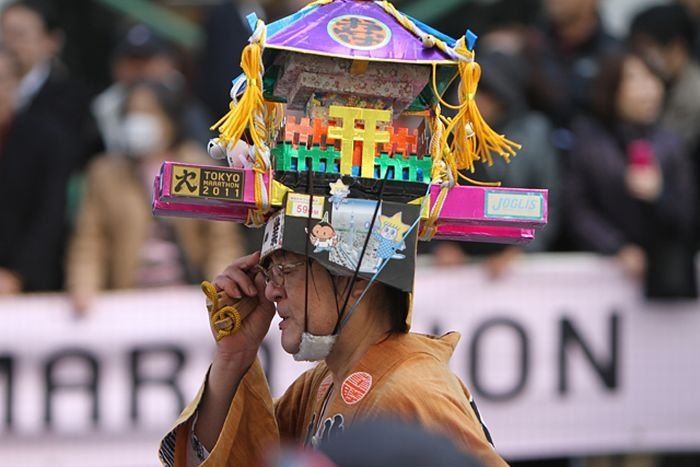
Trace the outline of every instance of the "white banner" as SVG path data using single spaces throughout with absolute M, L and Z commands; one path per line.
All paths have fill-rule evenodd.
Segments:
M 612 263 L 594 256 L 529 256 L 500 281 L 491 281 L 478 266 L 443 270 L 420 267 L 417 273 L 413 330 L 434 333 L 456 330 L 463 334 L 451 366 L 468 384 L 494 437 L 498 450 L 510 459 L 616 452 L 700 450 L 700 362 L 700 307 L 697 302 L 654 306 L 645 303 L 636 287 L 626 281 Z M 196 287 L 156 291 L 137 291 L 103 294 L 87 319 L 74 320 L 68 301 L 61 295 L 32 296 L 0 299 L 0 458 L 3 465 L 45 466 L 156 466 L 157 440 L 200 386 L 213 350 L 201 293 Z M 297 374 L 307 367 L 281 352 L 276 321 L 261 352 L 274 391 L 278 396 Z

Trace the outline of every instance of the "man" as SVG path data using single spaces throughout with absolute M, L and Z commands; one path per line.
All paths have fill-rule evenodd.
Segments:
M 116 153 L 124 151 L 121 123 L 124 104 L 129 87 L 138 81 L 149 80 L 162 82 L 175 92 L 185 96 L 185 79 L 181 71 L 176 51 L 173 46 L 158 36 L 145 25 L 137 24 L 129 28 L 117 44 L 110 62 L 112 71 L 113 83 L 93 99 L 91 108 L 107 152 Z M 210 117 L 201 104 L 196 100 L 188 97 L 185 102 L 182 114 L 183 129 L 187 137 L 203 146 L 210 137 L 208 123 Z
M 312 259 L 300 253 L 304 242 L 295 242 L 294 237 L 307 239 L 302 220 L 289 218 L 279 224 L 274 217 L 268 224 L 267 234 L 281 223 L 287 247 L 270 252 L 267 244 L 263 250 L 235 261 L 213 282 L 217 289 L 234 298 L 247 297 L 257 299 L 259 304 L 243 323 L 240 331 L 220 340 L 203 390 L 192 405 L 185 410 L 175 429 L 164 440 L 160 453 L 164 465 L 186 465 L 175 462 L 176 452 L 189 448 L 189 466 L 207 460 L 207 465 L 253 465 L 263 453 L 281 439 L 314 446 L 335 436 L 356 421 L 392 417 L 408 422 L 416 422 L 430 430 L 447 436 L 462 449 L 491 467 L 506 465 L 490 445 L 488 432 L 481 421 L 468 391 L 446 365 L 459 339 L 455 332 L 439 338 L 408 333 L 410 294 L 380 281 L 394 282 L 392 274 L 377 281 L 322 264 L 323 260 Z M 318 366 L 298 378 L 278 401 L 273 402 L 256 355 L 276 310 L 281 319 L 281 346 L 296 359 L 321 361 Z M 413 263 L 394 265 L 403 271 L 403 278 L 413 275 Z M 415 232 L 403 238 L 415 246 Z M 386 202 L 390 214 L 379 218 L 396 218 Z
M 233 82 L 231 110 L 214 126 L 220 134 L 208 147 L 213 158 L 228 158 L 241 180 L 238 150 L 255 158 L 254 167 L 243 174 L 254 183 L 246 206 L 234 200 L 227 204 L 250 224 L 265 227 L 261 251 L 236 260 L 205 289 L 209 301 L 210 323 L 218 346 L 203 389 L 161 444 L 160 459 L 166 465 L 254 465 L 281 440 L 305 446 L 319 446 L 358 422 L 392 417 L 450 438 L 459 448 L 489 466 L 507 465 L 493 448 L 468 390 L 447 366 L 459 338 L 454 332 L 438 338 L 409 333 L 418 234 L 427 241 L 439 232 L 440 208 L 431 208 L 431 190 L 441 191 L 442 206 L 456 171 L 466 169 L 467 145 L 454 149 L 464 162 L 434 161 L 450 150 L 442 123 L 455 130 L 455 138 L 473 138 L 480 144 L 503 148 L 501 154 L 516 145 L 492 131 L 466 99 L 459 116 L 479 123 L 468 137 L 464 120 L 440 120 L 436 85 L 430 86 L 426 58 L 437 66 L 451 58 L 465 85 L 475 85 L 471 33 L 450 46 L 453 40 L 410 19 L 380 2 L 318 2 L 291 18 L 267 26 L 259 20 L 241 59 L 245 79 Z M 297 360 L 320 362 L 296 380 L 278 401 L 273 400 L 256 356 L 275 311 L 280 316 L 281 346 Z M 161 185 L 155 199 L 159 209 L 187 215 L 210 206 L 210 201 L 192 194 L 192 205 L 167 206 Z M 296 31 L 319 27 L 317 40 L 298 45 Z M 283 110 L 264 94 L 270 79 L 276 82 L 273 91 L 287 100 Z M 426 113 L 422 122 L 404 120 L 413 112 L 412 102 Z M 341 60 L 328 61 L 326 47 L 342 46 Z M 453 238 L 472 238 L 466 225 L 460 232 L 444 231 Z M 281 47 L 275 58 L 282 68 L 266 67 L 276 47 Z M 279 111 L 288 117 L 286 128 L 280 131 Z M 424 89 L 436 99 L 416 100 Z M 380 142 L 393 142 L 389 158 Z M 385 60 L 381 65 L 357 59 L 361 57 Z M 416 138 L 410 145 L 395 133 Z M 250 150 L 239 142 L 252 139 Z M 355 156 L 359 139 L 363 150 Z
M 532 79 L 534 106 L 549 116 L 558 128 L 567 128 L 575 116 L 591 109 L 591 84 L 598 74 L 602 59 L 610 53 L 619 48 L 619 43 L 605 31 L 600 16 L 600 7 L 599 0 L 546 0 L 545 5 L 548 20 L 539 38 L 535 38 L 531 47 L 532 70 L 535 74 Z M 560 138 L 555 141 L 563 149 L 569 149 L 567 142 Z
M 72 159 L 65 162 L 78 167 L 82 166 L 92 154 L 90 144 L 95 132 L 94 124 L 88 111 L 89 95 L 84 86 L 70 76 L 69 71 L 59 59 L 59 54 L 63 45 L 63 33 L 51 4 L 40 0 L 21 0 L 11 2 L 5 6 L 0 15 L 0 31 L 5 45 L 18 59 L 22 73 L 15 104 L 18 113 L 44 116 L 54 119 L 64 133 L 64 138 L 70 143 Z
M 0 212 L 4 225 L 0 231 L 0 294 L 61 290 L 63 280 L 62 266 L 67 228 L 67 188 L 71 172 L 78 164 L 80 129 L 85 121 L 86 110 L 80 107 L 80 94 L 72 83 L 67 81 L 54 60 L 59 47 L 58 27 L 48 14 L 35 2 L 14 2 L 5 7 L 0 16 L 0 29 L 6 49 L 2 50 L 0 70 Z

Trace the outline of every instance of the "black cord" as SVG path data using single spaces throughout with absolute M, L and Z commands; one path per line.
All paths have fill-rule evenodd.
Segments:
M 365 239 L 363 246 L 357 265 L 349 285 L 342 308 L 344 312 L 346 308 L 353 288 L 358 276 L 369 242 L 373 232 L 375 223 L 383 198 L 384 190 L 389 173 L 387 169 L 385 176 L 382 180 L 378 197 L 373 216 L 370 223 L 369 230 Z M 336 324 L 336 328 L 333 333 L 335 334 L 339 331 L 340 321 Z
M 309 202 L 306 231 L 307 237 L 305 243 L 305 257 L 306 261 L 305 272 L 305 293 L 304 316 L 304 332 L 308 333 L 308 301 L 310 272 L 310 264 L 311 264 L 309 248 L 310 241 L 309 237 L 311 234 L 311 223 L 313 207 L 313 171 L 309 169 L 308 174 Z M 308 169 L 311 161 L 309 157 L 306 162 Z

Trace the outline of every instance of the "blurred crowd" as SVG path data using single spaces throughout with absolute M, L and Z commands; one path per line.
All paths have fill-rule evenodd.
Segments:
M 485 181 L 502 181 L 504 186 L 549 188 L 549 225 L 525 248 L 480 244 L 435 244 L 431 250 L 439 264 L 459 264 L 471 260 L 480 261 L 492 277 L 501 277 L 524 252 L 587 251 L 614 257 L 631 280 L 638 281 L 648 299 L 697 298 L 694 256 L 698 246 L 700 139 L 700 77 L 698 39 L 699 1 L 688 0 L 647 5 L 633 14 L 624 37 L 615 37 L 606 30 L 601 0 L 503 0 L 467 9 L 471 18 L 480 18 L 481 36 L 477 50 L 483 73 L 476 99 L 483 114 L 495 128 L 524 145 L 510 166 L 497 160 L 492 167 L 482 166 L 470 177 Z M 445 26 L 449 30 L 457 21 L 454 14 Z
M 62 46 L 70 40 L 70 30 L 62 30 L 57 2 L 23 1 L 6 3 L 0 15 L 0 191 L 0 215 L 3 219 L 0 231 L 0 295 L 24 292 L 68 290 L 78 312 L 86 312 L 100 290 L 164 286 L 196 282 L 219 273 L 231 259 L 247 251 L 240 227 L 228 223 L 152 217 L 149 209 L 153 180 L 164 160 L 212 164 L 205 151 L 214 112 L 206 108 L 207 99 L 197 97 L 186 71 L 183 52 L 143 24 L 132 24 L 125 18 L 115 23 L 113 47 L 104 55 L 111 76 L 107 83 L 90 82 L 86 77 L 73 74 L 62 59 Z M 238 41 L 230 50 L 241 48 L 247 34 L 234 4 L 230 5 L 236 14 Z M 222 73 L 224 86 L 235 71 L 228 70 Z
M 0 19 L 0 295 L 42 291 L 68 291 L 78 312 L 85 313 L 101 290 L 194 283 L 214 276 L 233 258 L 251 249 L 250 232 L 229 223 L 153 217 L 150 213 L 151 184 L 163 160 L 215 163 L 205 155 L 210 125 L 227 110 L 230 80 L 239 73 L 238 56 L 250 33 L 244 16 L 252 8 L 270 21 L 299 9 L 306 1 L 205 2 L 195 14 L 204 40 L 197 50 L 187 50 L 155 33 L 154 29 L 89 0 L 58 6 L 58 0 L 4 1 Z M 463 8 L 432 25 L 453 36 L 462 35 L 467 24 L 480 35 L 476 55 L 484 70 L 477 97 L 480 112 L 493 127 L 524 146 L 512 163 L 478 167 L 469 177 L 481 181 L 501 181 L 505 187 L 549 188 L 549 225 L 526 247 L 434 242 L 426 252 L 442 267 L 477 261 L 495 278 L 501 277 L 527 252 L 586 251 L 612 256 L 650 299 L 692 299 L 698 297 L 694 258 L 700 243 L 700 33 L 700 0 L 665 1 L 636 12 L 622 38 L 607 32 L 599 0 L 501 0 L 489 2 L 464 2 Z
M 296 10 L 307 2 L 208 2 L 197 9 L 196 21 L 204 38 L 199 48 L 186 49 L 157 34 L 154 29 L 88 0 L 75 1 L 77 7 L 58 9 L 56 0 L 4 1 L 0 27 L 0 294 L 68 290 L 78 311 L 86 311 L 99 290 L 193 283 L 218 271 L 226 260 L 251 248 L 250 233 L 236 225 L 154 217 L 148 213 L 152 179 L 162 160 L 213 162 L 204 155 L 210 124 L 226 111 L 231 78 L 239 73 L 237 56 L 250 34 L 244 16 L 251 9 L 271 21 Z M 494 2 L 469 2 L 434 26 L 456 37 L 468 23 L 480 36 L 476 53 L 484 71 L 477 96 L 479 108 L 490 124 L 524 146 L 510 166 L 497 159 L 493 166 L 481 166 L 468 177 L 482 181 L 500 181 L 505 186 L 549 189 L 549 225 L 526 247 L 435 242 L 426 249 L 436 264 L 447 266 L 477 261 L 494 278 L 502 277 L 524 252 L 589 251 L 614 257 L 651 300 L 697 297 L 694 257 L 699 239 L 700 93 L 700 0 L 686 0 L 647 6 L 632 17 L 624 38 L 607 32 L 599 0 L 501 0 Z M 100 46 L 103 53 L 82 51 Z

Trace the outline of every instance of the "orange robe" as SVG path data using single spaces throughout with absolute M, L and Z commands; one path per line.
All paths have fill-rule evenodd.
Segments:
M 484 426 L 472 407 L 471 395 L 459 378 L 449 369 L 448 362 L 460 338 L 459 334 L 451 333 L 439 338 L 411 333 L 393 336 L 371 347 L 353 369 L 339 388 L 332 388 L 330 371 L 323 362 L 300 376 L 277 401 L 273 402 L 263 371 L 258 362 L 253 365 L 241 382 L 231 405 L 218 441 L 202 466 L 252 466 L 282 441 L 313 445 L 341 431 L 356 421 L 389 418 L 417 423 L 429 431 L 440 433 L 448 437 L 461 449 L 480 460 L 488 467 L 508 466 L 488 442 Z M 160 458 L 164 465 L 184 467 L 185 452 L 190 436 L 190 423 L 201 398 L 201 389 L 195 400 L 184 410 L 173 429 L 161 443 Z

